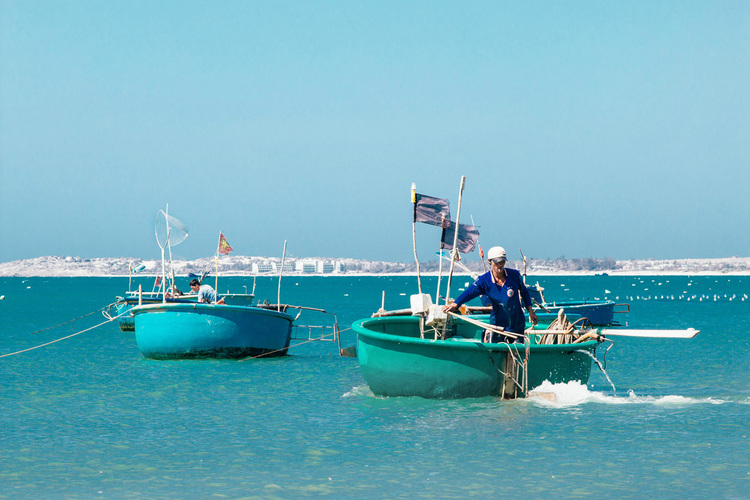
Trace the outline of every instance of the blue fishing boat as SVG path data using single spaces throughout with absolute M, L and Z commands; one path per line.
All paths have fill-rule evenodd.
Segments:
M 613 318 L 616 313 L 625 313 L 629 312 L 629 304 L 619 304 L 610 300 L 584 300 L 582 301 L 569 301 L 545 303 L 541 303 L 534 308 L 540 310 L 550 313 L 555 314 L 561 310 L 564 310 L 566 314 L 571 313 L 587 318 L 593 326 L 617 326 L 621 324 Z
M 534 307 L 535 311 L 557 314 L 561 309 L 565 311 L 566 315 L 571 314 L 579 315 L 588 319 L 593 326 L 617 326 L 621 324 L 615 320 L 615 314 L 624 314 L 630 312 L 630 306 L 626 303 L 617 303 L 611 300 L 593 300 L 589 299 L 574 301 L 557 301 L 547 302 L 543 295 L 544 288 L 537 283 L 534 285 L 527 285 L 527 289 L 534 303 Z
M 534 311 L 543 323 L 547 317 L 555 318 L 560 310 L 564 310 L 567 317 L 577 319 L 581 317 L 586 318 L 594 326 L 620 326 L 619 322 L 615 320 L 615 314 L 624 314 L 630 311 L 630 304 L 616 302 L 609 300 L 592 300 L 588 299 L 578 301 L 546 302 L 543 294 L 544 288 L 538 282 L 534 285 L 525 285 L 534 304 Z M 488 314 L 491 309 L 486 297 L 480 299 L 482 306 L 476 306 L 472 305 L 466 306 L 469 313 L 474 314 Z M 459 266 L 474 279 L 480 276 L 459 261 L 454 264 Z M 443 251 L 437 252 L 441 259 L 450 261 L 453 259 Z M 526 259 L 522 252 L 524 267 L 524 282 L 526 277 Z
M 133 307 L 136 343 L 144 357 L 152 359 L 231 358 L 241 358 L 253 356 L 285 356 L 290 342 L 294 317 L 284 312 L 260 307 L 196 303 L 163 303 L 137 306 Z

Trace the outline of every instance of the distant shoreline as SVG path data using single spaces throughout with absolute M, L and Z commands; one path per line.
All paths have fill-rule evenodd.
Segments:
M 527 278 L 560 276 L 565 277 L 605 277 L 660 276 L 750 276 L 750 271 L 732 272 L 690 271 L 678 272 L 674 271 L 664 272 L 649 270 L 641 271 L 610 271 L 605 274 L 590 272 L 561 271 L 557 272 L 527 273 Z M 283 274 L 281 278 L 294 278 L 317 277 L 331 278 L 344 277 L 416 277 L 417 273 L 412 272 L 394 273 L 376 273 L 352 272 L 350 273 L 295 273 Z M 8 275 L 0 274 L 0 278 L 130 278 L 129 274 L 74 274 L 44 274 L 22 275 Z M 266 278 L 279 279 L 279 274 L 221 273 L 218 278 Z M 131 275 L 133 279 L 153 278 L 156 274 L 148 273 Z M 453 277 L 461 277 L 472 278 L 469 273 L 462 271 L 453 273 Z M 438 277 L 439 273 L 430 272 L 421 274 L 422 277 Z M 188 274 L 176 274 L 175 278 L 188 280 Z M 215 274 L 211 274 L 206 278 L 214 278 Z M 443 278 L 447 277 L 449 273 L 445 272 Z
M 528 259 L 526 267 L 528 278 L 553 276 L 750 276 L 750 256 L 708 259 L 626 260 L 615 261 L 611 259 Z M 83 259 L 79 257 L 46 256 L 36 258 L 0 263 L 0 277 L 96 277 L 139 278 L 161 274 L 161 262 L 156 260 L 146 260 L 124 257 Z M 284 277 L 302 277 L 306 276 L 329 277 L 345 276 L 378 277 L 417 276 L 415 263 L 372 261 L 352 259 L 329 259 L 316 257 L 287 259 L 283 273 Z M 264 257 L 228 256 L 221 258 L 218 275 L 224 277 L 279 277 L 280 259 Z M 215 276 L 214 261 L 212 257 L 192 261 L 176 260 L 172 262 L 174 275 L 186 279 L 189 273 L 198 274 L 207 269 Z M 480 274 L 485 272 L 480 261 L 474 260 L 455 267 L 453 272 L 454 276 L 470 277 L 471 273 Z M 422 277 L 438 276 L 437 261 L 422 262 Z M 523 271 L 524 263 L 519 261 L 509 261 L 508 266 Z M 444 262 L 442 276 L 448 276 L 450 264 Z M 129 274 L 129 268 L 140 267 L 142 272 Z

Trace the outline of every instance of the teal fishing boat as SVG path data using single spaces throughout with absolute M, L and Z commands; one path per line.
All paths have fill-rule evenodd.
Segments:
M 281 311 L 251 306 L 235 306 L 219 304 L 189 303 L 144 304 L 133 308 L 136 343 L 144 357 L 154 359 L 229 358 L 243 358 L 253 356 L 286 356 L 291 338 L 295 317 Z
M 423 318 L 418 316 L 363 318 L 353 324 L 352 329 L 358 334 L 358 357 L 362 375 L 372 392 L 379 396 L 414 396 L 443 399 L 491 396 L 509 398 L 526 396 L 529 388 L 537 387 L 546 380 L 555 383 L 576 380 L 587 383 L 599 340 L 585 340 L 581 342 L 546 345 L 537 343 L 543 339 L 544 332 L 529 336 L 529 344 L 482 343 L 484 328 L 475 324 L 463 322 L 453 322 L 445 339 L 424 338 Z
M 538 325 L 526 323 L 524 333 L 515 333 L 489 323 L 489 316 L 464 315 L 433 303 L 429 295 L 422 292 L 415 238 L 414 245 L 419 293 L 411 296 L 409 309 L 388 312 L 382 307 L 373 317 L 356 321 L 351 327 L 357 334 L 357 347 L 360 369 L 365 381 L 374 394 L 380 396 L 410 396 L 444 399 L 492 396 L 506 398 L 528 397 L 545 381 L 553 383 L 588 382 L 593 364 L 602 366 L 597 357 L 597 348 L 605 342 L 611 342 L 609 335 L 644 336 L 668 338 L 690 338 L 698 334 L 696 330 L 634 330 L 594 328 L 588 319 L 576 313 L 577 319 L 571 322 L 562 309 L 558 310 L 556 319 L 545 324 L 538 318 Z M 449 298 L 454 267 L 459 259 L 458 252 L 467 253 L 473 250 L 478 234 L 475 227 L 467 228 L 462 236 L 460 223 L 461 197 L 465 180 L 462 176 L 456 223 L 451 222 L 447 200 L 417 194 L 413 184 L 414 222 L 438 223 L 442 227 L 441 252 L 447 246 L 446 227 L 454 227 L 450 270 L 445 295 Z M 508 297 L 521 295 L 508 293 Z M 436 303 L 441 298 L 437 292 Z M 420 205 L 422 199 L 429 202 Z M 504 341 L 491 342 L 496 338 Z
M 279 278 L 278 304 L 252 304 L 255 288 L 253 283 L 253 294 L 218 294 L 209 287 L 199 285 L 206 273 L 190 284 L 195 293 L 189 295 L 175 294 L 174 272 L 171 268 L 171 247 L 185 239 L 187 231 L 182 223 L 164 211 L 158 211 L 156 227 L 156 237 L 162 252 L 162 265 L 161 288 L 155 290 L 144 300 L 142 286 L 123 303 L 123 307 L 129 307 L 122 316 L 132 315 L 137 346 L 144 357 L 154 359 L 236 358 L 285 356 L 288 352 L 294 327 L 303 327 L 310 332 L 316 327 L 322 336 L 304 340 L 339 340 L 339 351 L 343 356 L 335 314 L 330 329 L 332 335 L 325 335 L 326 326 L 294 325 L 303 309 L 329 315 L 325 310 L 281 304 L 281 274 Z M 216 275 L 219 268 L 219 254 L 227 255 L 233 250 L 220 231 L 216 257 Z M 299 311 L 295 317 L 286 312 L 290 307 Z M 171 278 L 171 286 L 166 287 L 167 277 Z M 286 241 L 282 261 L 282 270 L 286 249 Z
M 129 266 L 129 281 L 128 290 L 114 304 L 114 313 L 121 331 L 135 331 L 135 322 L 132 310 L 136 305 L 197 303 L 198 293 L 184 293 L 178 289 L 170 249 L 186 240 L 189 231 L 180 220 L 168 214 L 168 206 L 166 211 L 159 210 L 156 217 L 155 228 L 156 239 L 161 251 L 161 273 L 154 276 L 154 285 L 150 292 L 143 290 L 141 284 L 137 289 L 133 289 L 133 275 L 143 272 L 147 267 L 145 263 Z M 253 277 L 252 292 L 248 294 L 245 286 L 245 293 L 219 293 L 219 297 L 226 305 L 251 305 L 255 296 L 255 279 Z M 228 254 L 232 249 L 220 231 L 219 242 L 215 256 L 215 286 L 218 293 L 219 275 L 219 254 Z M 197 278 L 201 284 L 210 272 L 210 268 L 206 267 L 201 274 L 188 273 L 188 278 Z

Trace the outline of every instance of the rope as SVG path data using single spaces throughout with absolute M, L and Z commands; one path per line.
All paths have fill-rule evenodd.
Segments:
M 506 354 L 506 359 L 508 359 L 508 369 L 507 373 L 500 369 L 495 362 L 494 358 L 492 357 L 493 351 L 487 347 L 491 362 L 498 372 L 505 378 L 511 380 L 516 388 L 514 392 L 514 397 L 517 397 L 517 389 L 521 389 L 522 392 L 526 393 L 528 361 L 530 345 L 528 338 L 524 341 L 525 349 L 525 357 L 522 361 L 518 348 L 518 343 L 501 342 L 501 344 L 506 344 L 509 348 Z M 524 368 L 524 374 L 523 381 L 519 383 L 518 378 L 518 374 L 521 364 Z M 501 398 L 505 396 L 505 380 L 503 380 L 501 392 Z
M 545 333 L 541 334 L 541 338 L 537 337 L 538 344 L 544 345 L 573 343 L 578 334 L 575 328 L 575 323 L 570 323 L 570 322 L 562 309 L 558 313 L 558 317 L 550 323 Z
M 78 332 L 49 342 L 25 349 L 10 353 L 2 355 L 0 355 L 0 358 L 2 358 L 26 352 L 50 345 L 58 342 L 64 340 L 68 339 L 97 328 L 116 319 L 126 312 L 123 313 L 111 319 L 109 319 L 99 324 Z M 103 309 L 98 310 L 81 317 L 82 318 L 90 315 Z M 40 331 L 48 330 L 55 327 L 50 327 Z M 71 322 L 69 321 L 56 326 L 58 326 Z M 32 333 L 38 333 L 37 331 Z
M 114 302 L 102 308 L 83 315 L 79 317 L 69 320 L 59 324 L 42 329 L 29 333 L 29 335 L 33 335 L 39 333 L 59 327 L 76 321 L 92 315 L 98 312 L 105 311 L 118 303 L 119 301 Z M 105 313 L 105 317 L 109 317 L 106 315 Z
M 311 339 L 306 341 L 295 344 L 284 348 L 271 351 L 254 356 L 243 358 L 238 360 L 238 362 L 255 359 L 266 356 L 286 350 L 311 342 L 321 341 L 325 339 L 325 337 L 321 337 L 319 338 Z

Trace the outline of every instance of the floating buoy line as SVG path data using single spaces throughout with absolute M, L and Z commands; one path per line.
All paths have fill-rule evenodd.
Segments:
M 706 301 L 715 302 L 728 301 L 726 302 L 738 301 L 743 302 L 748 300 L 748 294 L 744 294 L 740 295 L 736 294 L 689 294 L 683 291 L 683 294 L 665 294 L 643 295 L 624 295 L 621 300 L 638 301 L 636 300 L 646 301 L 650 300 L 667 301 L 677 301 L 681 300 L 688 301 L 697 301 L 701 302 Z M 616 296 L 613 300 L 620 300 L 621 296 Z M 609 297 L 604 296 L 605 301 Z M 595 300 L 601 300 L 596 297 Z

